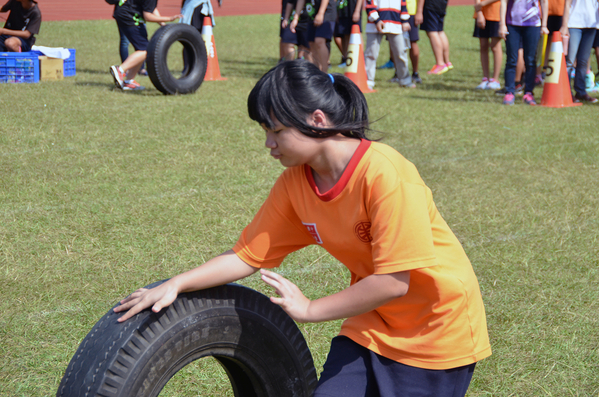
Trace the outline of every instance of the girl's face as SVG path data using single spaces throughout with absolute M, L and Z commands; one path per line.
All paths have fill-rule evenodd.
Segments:
M 306 164 L 310 164 L 318 155 L 320 150 L 319 139 L 309 137 L 304 135 L 295 128 L 282 125 L 277 119 L 273 117 L 274 123 L 274 129 L 269 129 L 263 124 L 260 126 L 265 130 L 266 136 L 265 146 L 270 149 L 270 155 L 274 158 L 280 161 L 283 166 L 290 167 Z

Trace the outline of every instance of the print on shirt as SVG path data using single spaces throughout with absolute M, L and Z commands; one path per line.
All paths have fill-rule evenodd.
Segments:
M 305 225 L 308 231 L 318 244 L 322 244 L 323 242 L 317 230 L 316 224 L 314 223 L 306 223 L 302 222 L 303 225 Z
M 370 233 L 371 227 L 371 222 L 367 221 L 361 221 L 356 223 L 354 227 L 354 231 L 359 240 L 365 243 L 369 243 L 372 241 L 372 237 Z

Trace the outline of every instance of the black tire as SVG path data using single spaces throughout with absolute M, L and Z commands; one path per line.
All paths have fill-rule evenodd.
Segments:
M 147 69 L 150 79 L 156 88 L 164 94 L 186 94 L 195 92 L 203 82 L 207 67 L 207 56 L 206 47 L 201 35 L 196 28 L 186 24 L 178 23 L 166 25 L 158 29 L 150 40 L 147 50 Z M 186 61 L 184 70 L 178 79 L 168 70 L 167 57 L 169 49 L 174 42 L 180 42 L 183 46 L 184 57 Z
M 84 339 L 67 367 L 56 395 L 60 397 L 108 396 L 113 397 L 156 397 L 171 377 L 184 366 L 202 357 L 212 356 L 226 369 L 235 397 L 310 397 L 318 381 L 311 354 L 301 333 L 294 321 L 279 307 L 262 294 L 237 284 L 228 284 L 210 289 L 181 294 L 172 305 L 156 314 L 147 309 L 122 324 L 116 321 L 120 315 L 111 310 L 101 318 Z

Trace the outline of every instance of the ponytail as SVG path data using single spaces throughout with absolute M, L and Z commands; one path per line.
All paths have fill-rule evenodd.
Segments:
M 365 134 L 369 127 L 367 100 L 359 89 L 351 80 L 340 74 L 327 74 L 321 71 L 313 64 L 304 60 L 295 60 L 280 63 L 265 74 L 252 90 L 248 98 L 248 112 L 251 119 L 265 125 L 268 129 L 274 129 L 273 117 L 286 126 L 294 127 L 307 136 L 315 138 L 323 138 L 341 134 L 347 137 L 359 139 L 368 139 Z M 328 128 L 318 128 L 311 125 L 307 122 L 308 116 L 318 109 L 324 112 L 332 126 Z

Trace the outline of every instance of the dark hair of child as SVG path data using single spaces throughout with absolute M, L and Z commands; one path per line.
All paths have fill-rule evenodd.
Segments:
M 294 60 L 280 63 L 265 74 L 258 82 L 251 92 L 248 98 L 248 112 L 251 119 L 265 126 L 270 129 L 274 129 L 273 117 L 286 127 L 294 127 L 307 136 L 315 138 L 323 138 L 341 134 L 347 137 L 359 139 L 368 139 L 364 133 L 369 129 L 368 110 L 366 99 L 359 89 L 351 80 L 340 74 L 328 74 L 321 71 L 313 64 L 304 60 Z M 307 122 L 308 116 L 318 109 L 324 112 L 332 126 L 331 128 L 318 128 L 311 125 Z

